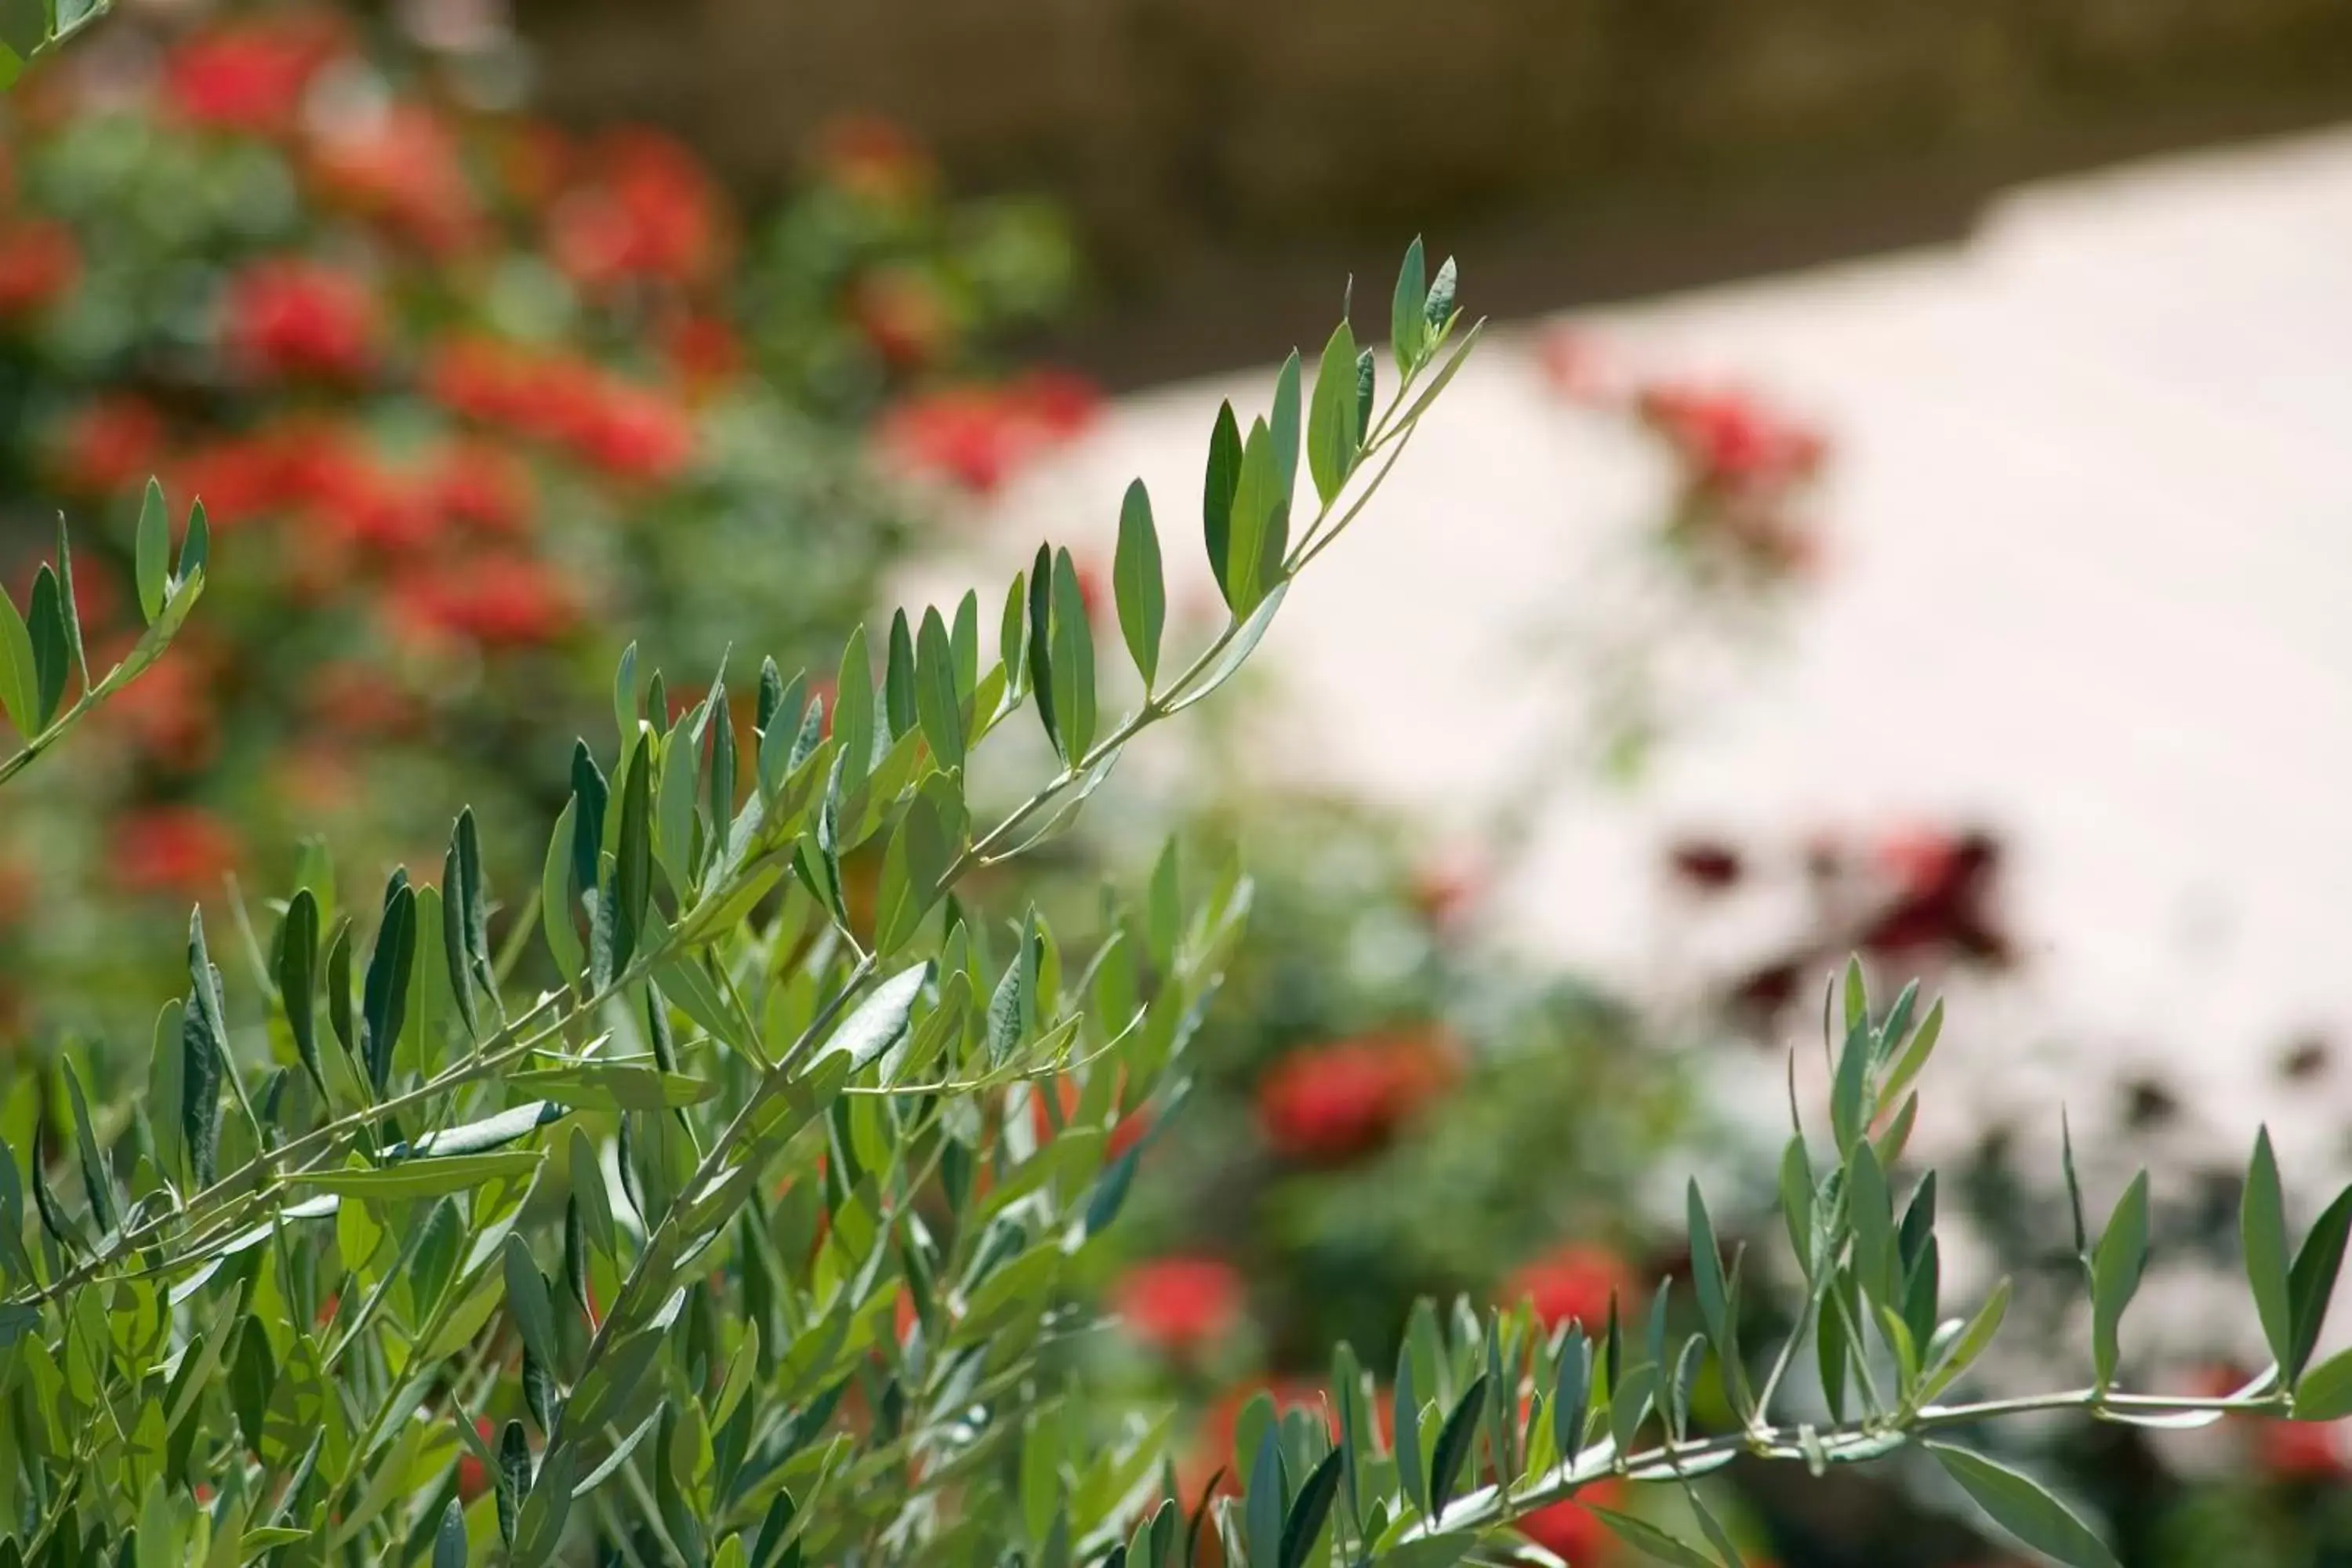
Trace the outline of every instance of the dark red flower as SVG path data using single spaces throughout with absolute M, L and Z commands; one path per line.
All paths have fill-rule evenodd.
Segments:
M 1406 1120 L 1451 1082 L 1455 1071 L 1452 1051 L 1431 1034 L 1407 1034 L 1369 1037 L 1292 1053 L 1276 1064 L 1258 1085 L 1257 1106 L 1261 1130 L 1269 1145 L 1285 1159 L 1327 1165 L 1353 1159 L 1383 1147 Z
M 193 900 L 216 895 L 239 858 L 239 847 L 231 827 L 215 814 L 193 805 L 153 805 L 131 810 L 116 818 L 111 827 L 110 867 L 115 881 L 127 891 Z
M 1676 841 L 1669 849 L 1669 864 L 1677 880 L 1702 893 L 1722 892 L 1738 884 L 1744 873 L 1744 862 L 1738 849 L 1725 841 L 1709 837 L 1686 837 Z
M 298 22 L 257 23 L 222 27 L 192 38 L 176 47 L 164 62 L 163 89 L 166 105 L 183 122 L 211 129 L 274 136 L 292 128 L 312 79 L 339 48 L 340 37 L 331 23 L 308 18 Z
M 665 359 L 681 384 L 698 390 L 707 390 L 733 381 L 742 371 L 746 357 L 741 341 L 732 326 L 719 316 L 691 312 L 675 319 L 663 331 L 662 342 Z
M 2347 1423 L 2265 1420 L 2260 1423 L 2258 1450 L 2262 1466 L 2269 1475 L 2280 1480 L 2336 1482 L 2352 1474 L 2352 1451 L 2347 1451 Z
M 43 310 L 72 289 L 81 274 L 81 253 L 73 233 L 59 222 L 35 218 L 15 223 L 0 230 L 0 318 L 23 319 Z
M 231 280 L 225 301 L 224 340 L 230 355 L 251 374 L 267 376 L 308 375 L 334 379 L 355 379 L 373 364 L 380 325 L 377 301 L 362 280 L 343 270 L 298 258 L 277 258 L 251 264 Z
M 651 389 L 608 377 L 602 384 L 587 418 L 573 437 L 580 457 L 615 479 L 656 482 L 674 479 L 693 460 L 697 436 L 688 413 L 673 400 Z
M 1633 1279 L 1624 1262 L 1610 1249 L 1591 1244 L 1569 1243 L 1516 1270 L 1503 1288 L 1502 1300 L 1508 1306 L 1526 1299 L 1548 1328 L 1580 1320 L 1589 1332 L 1598 1333 L 1607 1321 L 1612 1297 L 1625 1298 L 1633 1289 Z
M 1110 1300 L 1129 1334 L 1160 1352 L 1179 1358 L 1194 1357 L 1231 1332 L 1242 1318 L 1244 1292 L 1241 1275 L 1227 1262 L 1210 1257 L 1171 1257 L 1147 1261 L 1128 1270 L 1110 1288 Z
M 156 467 L 163 438 L 163 421 L 152 404 L 135 394 L 123 393 L 100 395 L 69 416 L 58 433 L 53 466 L 61 485 L 74 494 L 93 498 L 109 497 L 142 483 Z

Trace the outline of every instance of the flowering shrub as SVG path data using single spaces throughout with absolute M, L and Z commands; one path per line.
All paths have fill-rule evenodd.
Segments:
M 179 657 L 109 705 L 89 745 L 0 832 L 0 863 L 53 893 L 75 889 L 112 923 L 222 892 L 229 873 L 279 875 L 297 828 L 328 827 L 347 867 L 387 865 L 433 841 L 441 798 L 461 793 L 483 816 L 494 858 L 565 785 L 547 760 L 612 700 L 593 649 L 619 627 L 656 658 L 710 666 L 749 627 L 782 658 L 809 658 L 863 611 L 920 510 L 869 458 L 874 421 L 903 399 L 893 430 L 983 372 L 989 332 L 1051 308 L 1068 269 L 1051 223 L 1015 204 L 950 205 L 917 153 L 873 126 L 849 128 L 819 150 L 808 185 L 771 225 L 747 224 L 683 147 L 643 129 L 571 134 L 474 95 L 478 59 L 436 53 L 323 8 L 287 5 L 189 22 L 117 20 L 17 90 L 0 154 L 0 462 L 13 498 L 0 512 L 0 576 L 20 589 L 59 505 L 89 519 L 76 586 L 95 647 L 127 638 L 129 550 L 151 470 L 178 505 L 201 501 L 231 573 Z M 120 1035 L 122 943 L 94 947 L 83 919 L 0 931 L 0 952 L 30 945 L 58 974 L 40 1008 Z M 1051 401 L 1057 431 L 1087 416 L 1082 394 Z M 932 300 L 919 342 L 900 317 Z

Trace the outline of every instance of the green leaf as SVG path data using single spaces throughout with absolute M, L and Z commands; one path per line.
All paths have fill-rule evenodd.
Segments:
M 917 706 L 923 734 L 941 769 L 961 768 L 967 752 L 956 655 L 947 626 L 935 607 L 925 611 L 919 636 L 917 668 Z
M 1281 500 L 1280 510 L 1286 516 L 1295 493 L 1302 431 L 1301 358 L 1294 348 L 1278 372 L 1275 398 L 1269 422 L 1276 486 Z
M 1580 1331 L 1571 1334 L 1560 1349 L 1550 1411 L 1555 1447 L 1562 1462 L 1572 1462 L 1582 1447 L 1592 1385 L 1592 1348 L 1589 1335 Z
M 1057 738 L 1066 762 L 1074 766 L 1085 758 L 1094 741 L 1097 718 L 1092 632 L 1072 558 L 1066 548 L 1056 552 L 1052 566 L 1051 682 Z
M 1643 1520 L 1595 1505 L 1587 1505 L 1610 1531 L 1626 1543 L 1653 1559 L 1682 1568 L 1720 1568 L 1715 1558 Z
M 840 743 L 843 761 L 845 791 L 854 789 L 870 772 L 875 746 L 875 714 L 872 670 L 865 626 L 861 625 L 851 633 L 838 668 L 831 735 Z
M 566 803 L 557 819 L 542 868 L 541 928 L 558 973 L 568 985 L 578 985 L 585 958 L 575 925 L 572 875 L 572 847 L 576 836 L 575 817 L 577 799 Z
M 1726 1288 L 1718 1246 L 1712 1222 L 1696 1179 L 1687 1183 L 1686 1202 L 1693 1285 L 1709 1336 L 1728 1365 L 1732 1358 L 1727 1351 Z
M 2323 1212 L 2299 1249 L 2290 1275 L 2290 1321 L 2293 1328 L 2292 1360 L 2284 1372 L 2291 1387 L 2313 1355 L 2328 1311 L 2333 1290 L 2344 1259 L 2348 1227 L 2352 1227 L 2352 1187 L 2347 1187 Z
M 0 709 L 25 740 L 30 741 L 40 733 L 39 682 L 36 657 L 26 624 L 5 589 L 0 589 Z
M 310 889 L 299 888 L 289 901 L 279 928 L 276 947 L 276 982 L 298 1056 L 323 1099 L 329 1094 L 318 1048 L 316 1015 L 318 948 L 320 930 L 319 902 Z
M 544 1366 L 551 1367 L 555 1363 L 557 1340 L 552 1301 L 544 1279 L 522 1237 L 509 1231 L 501 1249 L 508 1310 L 527 1350 Z
M 1231 402 L 1222 404 L 1212 433 L 1204 484 L 1203 518 L 1206 552 L 1214 582 L 1229 605 L 1240 613 L 1228 586 L 1232 522 L 1244 448 Z
M 1212 666 L 1167 709 L 1169 714 L 1179 712 L 1211 695 L 1235 674 L 1251 655 L 1271 626 L 1289 589 L 1286 582 L 1277 584 L 1243 622 Z
M 145 490 L 137 527 L 134 557 L 134 567 L 138 597 L 144 621 L 152 626 L 164 609 L 170 569 L 170 527 L 165 498 L 159 481 L 151 478 Z
M 512 1072 L 501 1080 L 511 1092 L 576 1108 L 612 1110 L 657 1110 L 702 1103 L 719 1092 L 716 1084 L 688 1075 L 635 1063 L 604 1061 L 592 1058 L 570 1064 Z
M 378 1168 L 352 1168 L 290 1173 L 286 1179 L 293 1184 L 348 1197 L 382 1202 L 430 1197 L 474 1190 L 491 1182 L 527 1176 L 538 1169 L 544 1157 L 540 1151 L 525 1150 L 417 1158 Z
M 1948 1473 L 1999 1525 L 2027 1545 L 2074 1568 L 2120 1568 L 2112 1552 L 2084 1522 L 2030 1478 L 1968 1450 L 1930 1441 L 1926 1446 Z
M 1457 284 L 1457 268 L 1455 259 L 1449 255 L 1442 264 L 1429 289 L 1424 309 L 1424 321 L 1431 334 L 1441 332 L 1454 315 Z
M 571 1194 L 579 1205 L 588 1239 L 608 1258 L 618 1258 L 618 1238 L 608 1192 L 593 1145 L 582 1129 L 575 1125 L 572 1130 L 567 1149 Z
M 467 1529 L 463 1510 L 458 1500 L 453 1497 L 446 1506 L 436 1532 L 431 1568 L 467 1568 L 468 1545 Z
M 651 775 L 654 764 L 651 731 L 640 730 L 626 763 L 614 880 L 614 905 L 610 915 L 612 973 L 624 973 L 635 953 L 649 907 L 652 872 Z
M 1281 489 L 1274 438 L 1265 420 L 1254 421 L 1243 455 L 1232 512 L 1232 529 L 1225 567 L 1226 598 L 1236 616 L 1247 616 L 1280 580 L 1280 564 L 1286 549 L 1286 494 Z
M 363 982 L 362 1042 L 371 1084 L 378 1095 L 383 1095 L 389 1080 L 394 1046 L 405 1021 L 415 960 L 415 895 L 404 872 L 395 872 L 388 886 L 383 916 Z
M 80 1172 L 92 1215 L 102 1233 L 115 1228 L 118 1216 L 110 1173 L 96 1139 L 82 1083 L 70 1060 L 62 1063 Z
M 1148 492 L 1141 479 L 1131 480 L 1122 502 L 1114 571 L 1114 585 L 1118 617 L 1124 639 L 1148 691 L 1155 680 L 1165 620 L 1165 591 L 1161 553 Z
M 2305 1372 L 2294 1390 L 2294 1417 L 2298 1420 L 2330 1423 L 2352 1415 L 2352 1350 L 2342 1351 Z
M 210 1186 L 215 1179 L 223 1076 L 226 1068 L 226 1036 L 218 971 L 209 963 L 200 910 L 193 910 L 187 951 L 192 992 L 183 1015 L 183 1128 L 194 1185 L 200 1189 Z
M 1335 1448 L 1319 1462 L 1300 1487 L 1280 1532 L 1278 1568 L 1304 1568 L 1327 1521 L 1339 1488 L 1346 1456 L 1344 1448 Z
M 1307 424 L 1307 447 L 1309 472 L 1319 498 L 1328 507 L 1345 485 L 1361 444 L 1362 434 L 1358 398 L 1358 350 L 1349 323 L 1342 320 L 1328 341 L 1319 363 Z
M 1001 666 L 1004 672 L 1007 704 L 1017 704 L 1027 691 L 1029 678 L 1027 580 L 1024 574 L 1016 574 L 1009 585 L 1001 616 L 999 651 Z
M 50 566 L 45 563 L 37 570 L 29 601 L 28 631 L 35 674 L 36 725 L 45 728 L 54 717 L 60 703 L 73 657 L 58 583 Z
M 1429 1488 L 1431 1517 L 1442 1517 L 1476 1440 L 1478 1423 L 1487 1394 L 1487 1378 L 1482 1373 L 1465 1391 L 1442 1425 L 1431 1462 Z
M 173 582 L 174 589 L 194 580 L 205 570 L 208 562 L 209 534 L 206 509 L 199 497 L 191 506 Z
M 2148 1247 L 2147 1181 L 2145 1170 L 2137 1174 L 2117 1202 L 2091 1262 L 2095 1366 L 2097 1384 L 2104 1388 L 2113 1381 L 2119 1358 L 2118 1331 L 2122 1316 L 2142 1279 Z
M 155 1161 L 168 1181 L 176 1186 L 187 1182 L 184 1096 L 185 1051 L 183 1040 L 184 1003 L 175 1000 L 166 1003 L 158 1016 L 152 1037 L 148 1095 L 148 1117 Z M 10 1235 L 0 1235 L 0 1248 L 8 1246 Z M 14 1171 L 0 1175 L 0 1181 L 11 1179 Z M 0 1215 L 0 1230 L 5 1230 L 5 1215 Z
M 837 1055 L 846 1056 L 853 1075 L 877 1058 L 905 1033 L 911 1009 L 928 978 L 930 966 L 927 961 L 906 969 L 880 984 L 826 1041 L 816 1059 Z
M 1286 1479 L 1280 1447 L 1278 1425 L 1271 1420 L 1265 1422 L 1256 1443 L 1243 1509 L 1244 1530 L 1249 1563 L 1272 1564 L 1277 1563 L 1281 1552 Z M 1252 1401 L 1271 1409 L 1271 1402 L 1262 1394 Z
M 1416 1391 L 1412 1346 L 1401 1348 L 1392 1390 L 1393 1450 L 1404 1492 L 1416 1510 L 1425 1517 L 1433 1517 L 1426 1475 L 1421 1461 L 1421 1406 Z
M 1929 1366 L 1920 1386 L 1917 1400 L 1922 1404 L 1933 1399 L 1963 1374 L 1990 1344 L 2002 1322 L 2011 1294 L 2011 1281 L 2004 1276 L 1963 1331 Z
M 887 956 L 912 940 L 942 890 L 942 881 L 960 852 L 962 833 L 960 811 L 950 820 L 950 804 L 942 804 L 942 792 L 925 787 L 908 804 L 887 848 L 875 929 L 876 953 Z
M 1028 613 L 1027 646 L 1030 684 L 1034 695 L 1040 723 L 1058 753 L 1067 754 L 1055 702 L 1053 636 L 1054 557 L 1050 545 L 1041 543 L 1027 578 Z
M 919 722 L 915 648 L 909 623 L 903 608 L 894 612 L 887 647 L 883 687 L 885 717 L 893 738 L 913 730 Z
M 530 1488 L 531 1468 L 528 1436 L 520 1421 L 509 1420 L 504 1426 L 499 1447 L 496 1478 L 496 1507 L 501 1538 L 511 1547 L 515 1543 L 521 1505 Z
M 1391 326 L 1392 348 L 1401 374 L 1409 374 L 1426 355 L 1427 323 L 1425 313 L 1428 293 L 1425 256 L 1422 239 L 1417 237 L 1409 247 L 1399 272 L 1392 298 Z
M 2284 1375 L 2292 1363 L 2294 1342 L 2289 1262 L 2286 1249 L 2283 1193 L 2266 1126 L 2259 1133 L 2242 1194 L 2241 1223 L 2244 1264 L 2263 1332 Z

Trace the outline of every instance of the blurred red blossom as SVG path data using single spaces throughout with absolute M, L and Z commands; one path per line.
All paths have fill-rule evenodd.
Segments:
M 1451 1045 L 1432 1032 L 1413 1032 L 1365 1037 L 1293 1052 L 1276 1063 L 1257 1085 L 1257 1106 L 1261 1131 L 1274 1151 L 1285 1158 L 1307 1163 L 1329 1164 L 1354 1159 L 1384 1146 L 1408 1118 L 1452 1083 L 1457 1069 Z
M 132 393 L 113 393 L 96 397 L 69 415 L 57 431 L 51 466 L 61 487 L 80 497 L 96 498 L 110 497 L 142 482 L 155 467 L 165 437 L 163 416 L 151 401 Z
M 898 371 L 917 370 L 931 363 L 953 335 L 953 325 L 946 303 L 936 286 L 922 275 L 906 268 L 880 268 L 853 283 L 849 306 L 851 317 L 864 337 L 888 365 Z
M 677 283 L 699 282 L 715 272 L 722 257 L 721 204 L 714 184 L 692 153 L 667 136 L 642 128 L 608 132 L 585 163 L 595 174 L 558 199 L 550 216 L 549 248 L 557 267 L 586 288 L 605 289 L 638 278 Z
M 1110 1300 L 1129 1334 L 1160 1352 L 1181 1359 L 1197 1356 L 1236 1328 L 1244 1311 L 1244 1289 L 1239 1272 L 1222 1259 L 1200 1256 L 1176 1256 L 1150 1260 L 1131 1268 L 1111 1285 Z
M 979 496 L 993 495 L 1017 469 L 1044 452 L 1083 433 L 1099 414 L 1100 394 L 1086 380 L 1067 372 L 1039 371 L 994 387 L 963 386 L 921 395 L 903 403 L 885 417 L 879 433 L 883 449 L 914 470 L 943 478 Z
M 1641 416 L 1677 448 L 1705 485 L 1732 490 L 1780 490 L 1817 476 L 1827 454 L 1826 442 L 1818 431 L 1781 414 L 1748 394 L 1685 384 L 1662 383 L 1644 387 L 1637 399 Z
M 530 468 L 512 455 L 486 441 L 463 441 L 452 444 L 436 459 L 426 481 L 433 509 L 449 522 L 490 534 L 513 535 L 527 531 L 534 514 L 537 500 Z
M 392 587 L 388 610 L 394 629 L 410 640 L 432 648 L 454 638 L 494 649 L 541 646 L 558 638 L 576 623 L 580 608 L 573 588 L 548 563 L 522 554 L 500 553 L 472 559 L 459 565 L 422 568 L 402 576 Z
M 1517 1527 L 1522 1535 L 1578 1568 L 1597 1568 L 1618 1558 L 1616 1539 L 1591 1507 L 1617 1508 L 1622 1505 L 1623 1483 L 1613 1477 L 1605 1477 L 1581 1487 L 1574 1497 L 1535 1510 L 1520 1520 Z
M 225 26 L 186 39 L 173 48 L 163 64 L 163 92 L 165 104 L 183 122 L 208 129 L 267 135 L 279 134 L 293 128 L 312 79 L 341 47 L 340 30 L 326 18 L 314 15 Z
M 267 376 L 310 376 L 349 381 L 364 374 L 374 362 L 381 323 L 376 301 L 366 283 L 348 271 L 303 258 L 284 256 L 250 264 L 230 280 L 224 304 L 224 339 L 231 356 L 250 373 Z
M 189 900 L 214 897 L 240 859 L 240 847 L 234 831 L 222 818 L 201 807 L 185 805 L 159 805 L 131 808 L 120 815 L 110 826 L 110 858 L 112 877 L 126 891 Z
M 320 188 L 331 202 L 380 223 L 389 230 L 439 256 L 463 249 L 477 236 L 481 217 L 462 159 L 457 137 L 447 124 L 427 106 L 404 102 L 360 124 L 322 133 L 312 152 L 310 167 Z
M 104 725 L 127 737 L 146 761 L 167 771 L 184 773 L 197 772 L 212 761 L 219 744 L 217 715 L 212 690 L 212 665 L 200 642 L 185 637 L 168 658 L 156 661 L 137 679 L 114 691 L 100 712 Z
M 46 309 L 71 290 L 81 274 L 81 252 L 72 232 L 62 224 L 46 219 L 25 219 L 13 222 L 0 231 L 0 316 L 21 318 Z
M 1549 1328 L 1580 1321 L 1589 1331 L 1598 1332 L 1608 1318 L 1612 1299 L 1623 1297 L 1633 1289 L 1633 1274 L 1615 1252 L 1592 1243 L 1569 1243 L 1522 1266 L 1507 1281 L 1501 1295 L 1506 1305 L 1529 1300 L 1538 1318 Z

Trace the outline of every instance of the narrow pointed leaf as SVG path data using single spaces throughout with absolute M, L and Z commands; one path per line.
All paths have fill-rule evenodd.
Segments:
M 2112 1552 L 2082 1521 L 2030 1478 L 1965 1449 L 1931 1441 L 1926 1446 L 1950 1477 L 2003 1529 L 2030 1547 L 2074 1568 L 2120 1568 Z
M 1115 596 L 1123 638 L 1148 689 L 1156 678 L 1166 611 L 1162 560 L 1148 492 L 1139 479 L 1131 482 L 1123 498 L 1114 571 Z

